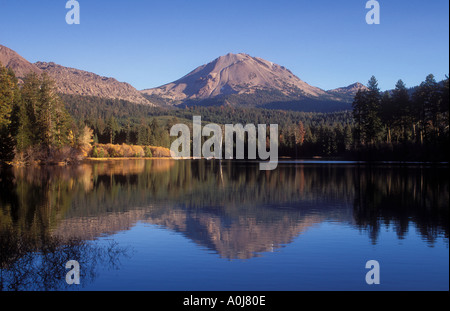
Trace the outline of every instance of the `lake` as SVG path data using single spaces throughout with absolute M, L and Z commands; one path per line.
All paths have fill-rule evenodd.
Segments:
M 390 290 L 449 290 L 449 167 L 412 164 L 387 164 L 367 165 L 349 162 L 295 161 L 280 162 L 275 171 L 260 171 L 258 162 L 188 160 L 136 160 L 87 162 L 77 166 L 40 168 L 32 167 L 3 170 L 0 179 L 0 290 L 87 290 L 216 291 Z M 80 264 L 80 284 L 67 285 L 65 263 L 74 259 Z M 365 275 L 371 270 L 365 266 L 369 260 L 377 260 L 380 266 L 380 285 L 367 285 Z

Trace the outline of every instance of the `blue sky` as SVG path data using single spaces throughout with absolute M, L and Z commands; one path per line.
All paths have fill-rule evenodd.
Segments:
M 285 66 L 307 83 L 325 89 L 330 89 L 348 85 L 357 81 L 366 84 L 371 76 L 375 75 L 382 90 L 393 88 L 400 77 L 409 86 L 417 85 L 431 72 L 438 80 L 444 79 L 449 72 L 449 2 L 445 0 L 422 1 L 414 0 L 379 0 L 381 11 L 381 25 L 368 25 L 365 21 L 367 0 L 279 0 L 275 1 L 257 0 L 166 0 L 162 1 L 144 0 L 113 1 L 99 0 L 78 0 L 81 10 L 81 25 L 66 25 L 66 0 L 0 0 L 0 43 L 16 51 L 30 61 L 53 61 L 59 64 L 89 71 L 129 83 L 138 89 L 151 88 L 174 81 L 197 67 L 227 53 L 247 53 Z

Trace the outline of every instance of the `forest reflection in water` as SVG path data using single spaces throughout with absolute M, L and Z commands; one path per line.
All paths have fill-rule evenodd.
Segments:
M 416 165 L 385 165 L 369 166 L 354 164 L 300 163 L 280 163 L 276 171 L 259 171 L 258 163 L 196 160 L 178 161 L 168 160 L 139 160 L 92 162 L 73 167 L 17 168 L 2 171 L 0 179 L 0 235 L 2 283 L 16 284 L 20 289 L 21 276 L 19 267 L 34 267 L 40 261 L 49 260 L 47 267 L 64 270 L 64 266 L 55 263 L 67 259 L 68 254 L 89 262 L 91 278 L 95 276 L 95 265 L 103 258 L 113 266 L 125 252 L 117 245 L 101 250 L 89 241 L 132 228 L 138 222 L 153 224 L 180 233 L 197 244 L 213 251 L 223 258 L 247 260 L 288 244 L 311 227 L 326 221 L 346 224 L 366 233 L 372 244 L 377 245 L 381 227 L 391 227 L 396 231 L 397 239 L 404 239 L 409 230 L 414 226 L 426 244 L 432 247 L 438 238 L 444 238 L 448 246 L 448 205 L 449 199 L 448 166 L 432 167 Z M 41 254 L 39 259 L 29 254 Z M 28 268 L 24 268 L 25 274 L 30 276 Z M 47 271 L 61 275 L 62 271 Z M 43 282 L 51 289 L 53 284 Z M 23 278 L 23 282 L 34 282 Z

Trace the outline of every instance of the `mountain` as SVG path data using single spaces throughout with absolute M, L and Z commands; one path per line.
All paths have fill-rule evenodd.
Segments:
M 33 72 L 37 74 L 43 73 L 38 67 L 33 64 L 29 62 L 17 53 L 14 51 L 0 44 L 0 63 L 7 68 L 11 68 L 15 73 L 15 74 L 19 79 L 25 77 L 28 73 Z
M 44 72 L 48 73 L 51 78 L 56 81 L 56 86 L 59 92 L 64 94 L 86 96 L 94 96 L 104 98 L 125 100 L 137 104 L 154 105 L 144 98 L 142 94 L 128 83 L 120 82 L 113 78 L 103 77 L 90 72 L 62 66 L 52 62 L 48 63 L 44 62 L 38 62 L 34 64 Z
M 269 61 L 243 53 L 235 54 L 230 54 L 220 57 L 209 63 L 199 67 L 177 81 L 156 88 L 140 91 L 148 98 L 171 105 L 222 105 L 251 106 L 278 109 L 309 110 L 313 111 L 340 110 L 348 109 L 351 102 L 349 96 L 357 84 L 344 88 L 331 91 L 326 91 L 308 84 L 292 73 L 289 69 Z
M 207 99 L 223 95 L 240 94 L 249 94 L 253 93 L 257 90 L 272 89 L 280 90 L 283 94 L 288 95 L 299 90 L 305 91 L 305 95 L 315 96 L 323 95 L 325 92 L 319 88 L 313 87 L 302 81 L 286 68 L 260 58 L 250 56 L 246 54 L 230 54 L 218 58 L 210 63 L 199 67 L 184 77 L 174 82 L 155 89 L 145 90 L 142 93 L 150 95 L 160 95 L 174 100 L 197 99 Z
M 368 90 L 368 88 L 362 84 L 358 82 L 345 87 L 337 88 L 338 89 L 329 90 L 328 93 L 335 94 L 340 97 L 345 98 L 352 101 L 358 90 Z
M 46 72 L 55 82 L 59 93 L 86 100 L 89 98 L 118 99 L 133 103 L 154 106 L 190 106 L 194 105 L 215 106 L 226 105 L 240 107 L 254 107 L 272 109 L 326 112 L 350 109 L 353 97 L 357 90 L 364 87 L 361 83 L 356 83 L 349 86 L 327 91 L 308 84 L 292 73 L 289 69 L 258 57 L 253 57 L 247 54 L 229 54 L 220 57 L 209 63 L 199 67 L 177 81 L 156 88 L 139 91 L 127 83 L 120 82 L 113 78 L 104 77 L 87 71 L 66 67 L 50 62 L 37 62 L 32 64 L 11 49 L 0 45 L 0 61 L 5 67 L 13 69 L 19 79 L 31 72 L 39 74 Z
M 17 77 L 21 80 L 28 74 L 32 72 L 37 74 L 46 73 L 55 81 L 58 92 L 63 94 L 104 98 L 109 99 L 119 99 L 138 104 L 153 105 L 150 101 L 145 98 L 142 94 L 128 83 L 120 82 L 113 78 L 103 77 L 90 72 L 80 70 L 61 66 L 54 63 L 38 62 L 32 64 L 14 51 L 4 46 L 0 45 L 0 63 L 7 68 L 11 68 L 15 73 Z
M 327 91 L 330 93 L 333 93 L 345 95 L 349 95 L 354 96 L 357 92 L 359 90 L 368 90 L 368 88 L 362 84 L 358 82 L 345 87 L 343 87 Z

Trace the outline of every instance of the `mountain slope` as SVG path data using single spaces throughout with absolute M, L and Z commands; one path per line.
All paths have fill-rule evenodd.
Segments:
M 17 53 L 14 51 L 4 46 L 0 45 L 0 63 L 4 66 L 13 70 L 15 74 L 19 79 L 25 77 L 28 73 L 33 72 L 39 75 L 42 71 L 33 64 L 29 62 Z
M 345 87 L 337 88 L 338 89 L 329 90 L 328 93 L 334 94 L 343 98 L 345 98 L 349 100 L 353 100 L 353 99 L 356 94 L 358 90 L 368 90 L 368 88 L 362 84 L 358 82 Z
M 308 111 L 324 111 L 348 109 L 352 98 L 352 93 L 358 84 L 352 85 L 347 88 L 338 89 L 331 91 L 326 91 L 308 84 L 296 76 L 289 70 L 284 67 L 263 59 L 245 54 L 230 54 L 220 57 L 209 63 L 201 66 L 177 81 L 155 88 L 141 91 L 146 97 L 171 105 L 181 104 L 188 105 L 225 105 L 259 107 L 275 109 L 303 110 Z
M 305 111 L 314 111 L 325 112 L 350 109 L 353 97 L 357 90 L 364 87 L 359 82 L 349 86 L 328 91 L 310 85 L 299 78 L 286 68 L 263 59 L 245 54 L 229 54 L 220 57 L 209 63 L 199 67 L 179 80 L 156 88 L 139 91 L 127 83 L 120 82 L 113 78 L 103 77 L 90 72 L 66 67 L 53 63 L 39 62 L 32 64 L 12 50 L 0 45 L 0 61 L 8 68 L 12 68 L 19 78 L 23 78 L 27 73 L 34 72 L 38 74 L 46 72 L 55 80 L 58 91 L 69 96 L 98 97 L 105 99 L 118 99 L 133 103 L 153 106 L 158 105 L 221 105 L 238 106 Z
M 252 57 L 246 54 L 230 54 L 217 58 L 217 59 L 210 63 L 199 67 L 184 77 L 174 82 L 155 89 L 150 89 L 142 91 L 146 95 L 159 95 L 174 100 L 199 99 L 208 99 L 222 95 L 241 94 L 246 94 L 253 93 L 257 90 L 266 90 L 277 89 L 287 96 L 300 90 L 307 96 L 317 96 L 324 95 L 325 91 L 309 85 L 301 80 L 286 68 L 260 58 Z
M 124 100 L 138 104 L 153 105 L 153 104 L 143 97 L 142 94 L 128 83 L 120 82 L 113 78 L 103 77 L 90 72 L 62 66 L 54 63 L 38 62 L 34 65 L 44 72 L 48 73 L 50 77 L 56 81 L 56 85 L 58 92 L 71 95 L 92 96 L 111 99 L 119 99 Z
M 55 81 L 58 92 L 63 94 L 85 96 L 97 97 L 109 99 L 118 99 L 123 100 L 137 104 L 141 104 L 154 106 L 150 101 L 145 98 L 142 94 L 128 83 L 120 82 L 113 78 L 103 77 L 86 71 L 65 67 L 52 63 L 39 62 L 32 64 L 16 52 L 4 46 L 0 45 L 0 63 L 7 68 L 11 68 L 15 73 L 19 80 L 23 79 L 27 74 L 32 73 L 40 74 L 45 72 Z

